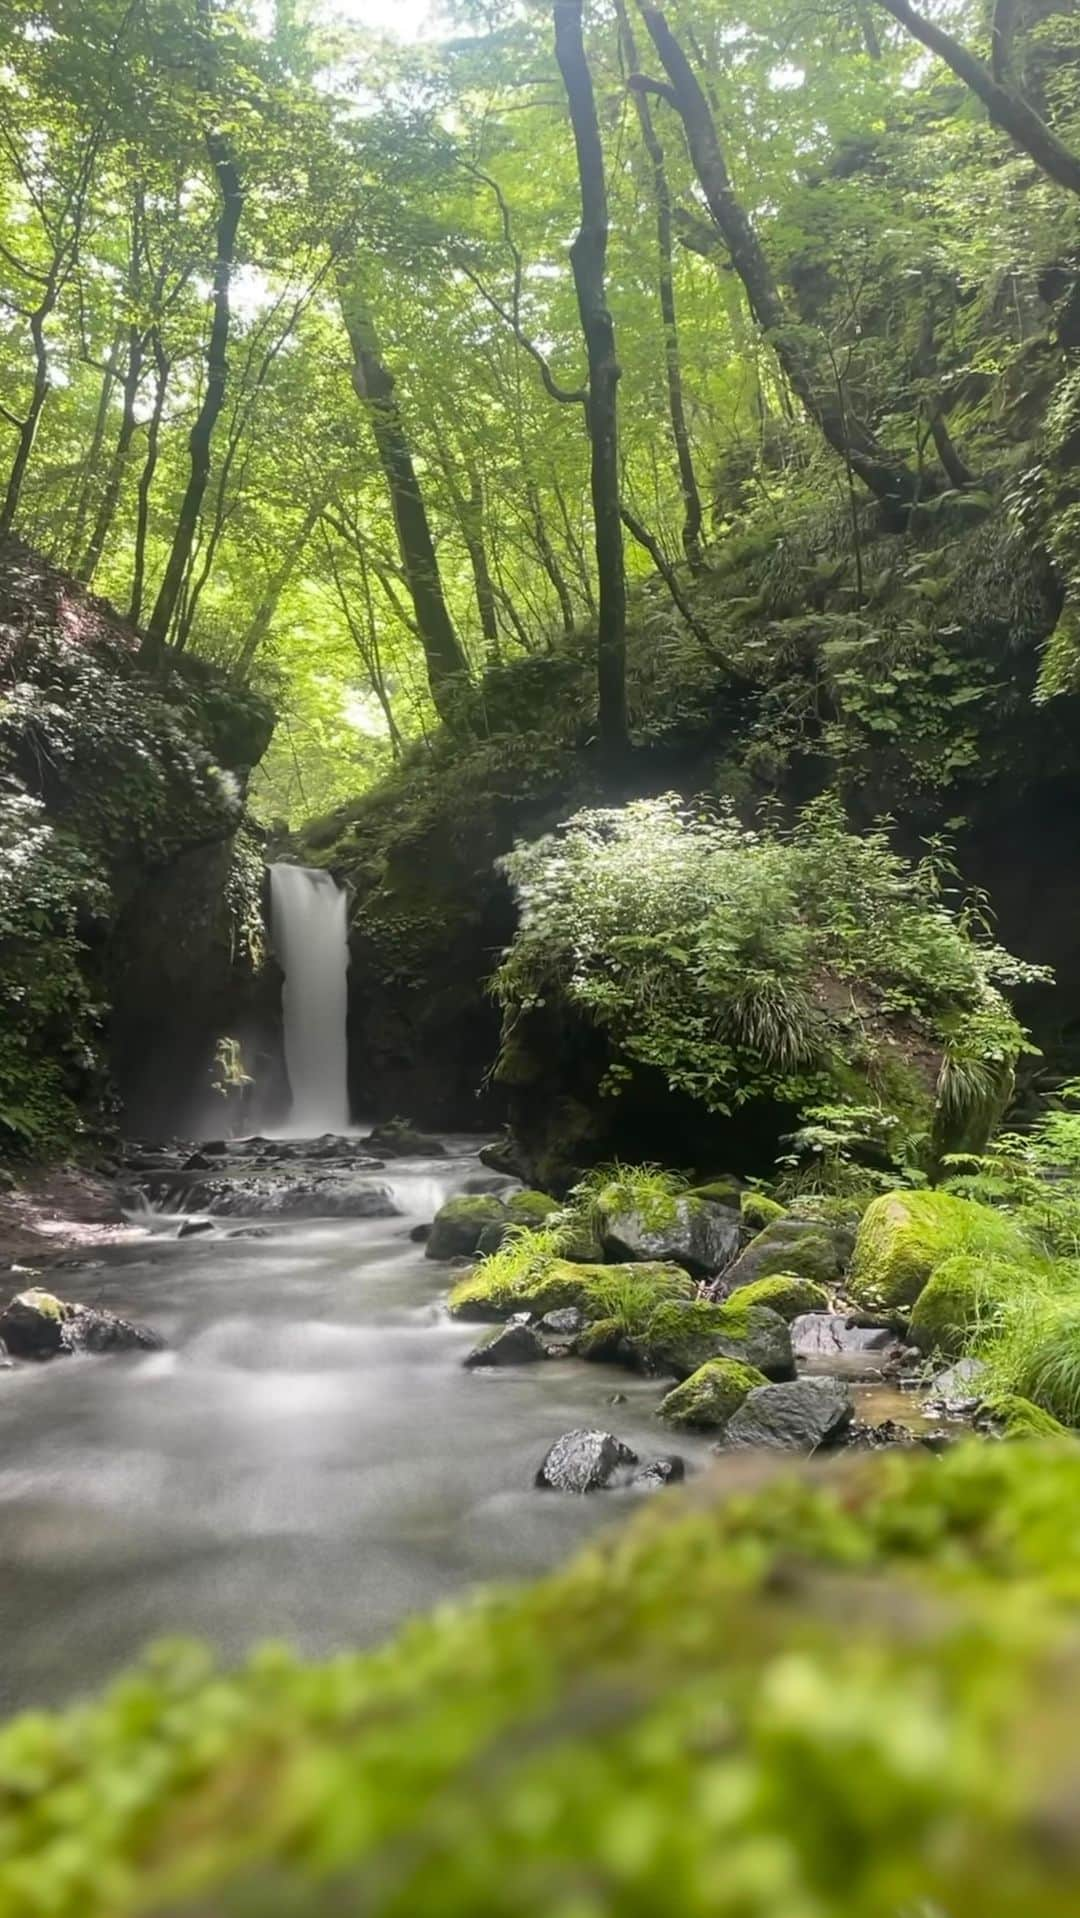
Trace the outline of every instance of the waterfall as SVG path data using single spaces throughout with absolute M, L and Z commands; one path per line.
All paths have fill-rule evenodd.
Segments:
M 284 1050 L 292 1098 L 287 1130 L 295 1136 L 315 1136 L 324 1132 L 343 1132 L 349 1124 L 346 1030 L 348 962 L 346 896 L 328 873 L 281 862 L 270 867 L 273 946 L 284 971 L 283 1004 Z

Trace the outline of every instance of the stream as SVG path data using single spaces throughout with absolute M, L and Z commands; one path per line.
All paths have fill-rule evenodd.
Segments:
M 613 1429 L 646 1458 L 672 1448 L 653 1415 L 662 1387 L 603 1366 L 557 1361 L 510 1370 L 466 1371 L 461 1362 L 485 1328 L 452 1323 L 442 1303 L 453 1269 L 428 1260 L 409 1232 L 482 1168 L 459 1139 L 446 1159 L 400 1162 L 373 1176 L 391 1189 L 399 1218 L 256 1221 L 266 1237 L 226 1237 L 242 1222 L 232 1216 L 203 1237 L 141 1235 L 87 1262 L 53 1268 L 46 1282 L 63 1297 L 106 1307 L 158 1331 L 167 1349 L 151 1355 L 61 1359 L 3 1374 L 0 1406 L 0 1710 L 59 1701 L 89 1690 L 161 1636 L 200 1636 L 231 1662 L 259 1641 L 278 1637 L 314 1656 L 381 1638 L 401 1620 L 478 1581 L 520 1578 L 553 1566 L 584 1536 L 649 1495 L 624 1489 L 581 1498 L 536 1491 L 532 1478 L 548 1446 L 562 1431 L 585 1424 Z M 679 1434 L 677 1448 L 690 1463 L 709 1458 L 709 1441 Z

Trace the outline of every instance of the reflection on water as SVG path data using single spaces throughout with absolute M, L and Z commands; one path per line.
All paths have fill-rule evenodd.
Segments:
M 461 1156 L 392 1168 L 399 1220 L 276 1223 L 270 1239 L 145 1238 L 53 1279 L 59 1293 L 145 1320 L 167 1339 L 168 1350 L 143 1357 L 69 1360 L 0 1374 L 0 1708 L 84 1691 L 160 1635 L 201 1634 L 232 1659 L 261 1638 L 280 1636 L 313 1653 L 372 1640 L 405 1616 L 476 1580 L 523 1576 L 544 1569 L 642 1494 L 609 1493 L 582 1500 L 535 1492 L 531 1478 L 550 1441 L 575 1424 L 610 1425 L 647 1457 L 670 1443 L 653 1416 L 662 1388 L 604 1368 L 554 1362 L 513 1371 L 466 1372 L 459 1363 L 482 1328 L 453 1325 L 438 1304 L 449 1276 L 409 1239 L 410 1229 L 479 1169 Z M 709 1456 L 707 1442 L 679 1437 L 683 1455 Z M 612 1391 L 625 1391 L 628 1403 L 609 1407 Z

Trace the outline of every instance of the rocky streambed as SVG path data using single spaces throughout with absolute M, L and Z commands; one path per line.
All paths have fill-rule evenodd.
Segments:
M 510 1220 L 536 1222 L 536 1203 L 478 1157 L 477 1140 L 400 1138 L 133 1149 L 116 1185 L 131 1222 L 126 1234 L 65 1256 L 40 1273 L 18 1265 L 0 1278 L 0 1302 L 20 1357 L 0 1375 L 0 1626 L 0 1709 L 78 1694 L 160 1636 L 199 1635 L 231 1659 L 262 1638 L 279 1636 L 314 1654 L 378 1639 L 403 1617 L 474 1581 L 531 1575 L 559 1560 L 586 1532 L 689 1473 L 724 1467 L 715 1427 L 656 1417 L 679 1377 L 581 1352 L 582 1315 L 557 1303 L 534 1313 L 447 1313 L 446 1293 L 469 1269 L 470 1246 L 446 1227 L 463 1209 L 497 1250 Z M 904 1389 L 895 1342 L 822 1309 L 777 1321 L 800 1355 L 751 1392 L 740 1412 L 746 1445 L 794 1444 L 932 1439 L 942 1420 Z M 742 1257 L 747 1231 L 716 1210 L 688 1260 Z M 608 1272 L 645 1270 L 663 1250 L 622 1223 Z M 35 1289 L 61 1304 L 60 1320 L 43 1313 L 47 1349 L 36 1351 L 26 1328 Z M 682 1269 L 696 1300 L 718 1282 Z M 604 1487 L 601 1497 L 551 1496 Z

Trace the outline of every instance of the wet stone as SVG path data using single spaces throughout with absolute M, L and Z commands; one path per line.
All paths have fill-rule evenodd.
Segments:
M 582 1494 L 609 1486 L 621 1467 L 636 1465 L 639 1459 L 631 1448 L 611 1433 L 598 1430 L 578 1429 L 563 1434 L 550 1448 L 536 1476 L 535 1482 L 538 1487 Z
M 543 1360 L 547 1357 L 547 1350 L 536 1332 L 528 1323 L 512 1322 L 497 1331 L 468 1354 L 463 1362 L 468 1369 L 521 1365 Z
M 760 1448 L 812 1452 L 839 1439 L 854 1416 L 854 1399 L 848 1384 L 831 1378 L 804 1378 L 791 1382 L 754 1388 L 727 1424 L 723 1448 Z
M 657 1490 L 682 1481 L 685 1477 L 685 1462 L 679 1455 L 671 1455 L 647 1461 L 633 1476 L 631 1484 L 634 1488 L 642 1490 Z

